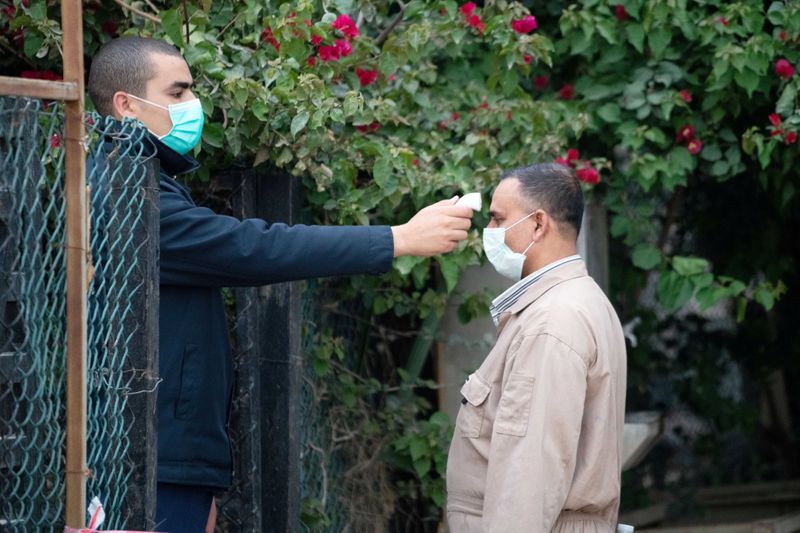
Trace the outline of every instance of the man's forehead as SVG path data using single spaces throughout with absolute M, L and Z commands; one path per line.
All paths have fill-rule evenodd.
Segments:
M 157 53 L 151 54 L 149 59 L 156 75 L 149 81 L 156 83 L 159 87 L 167 89 L 175 85 L 187 88 L 193 84 L 191 73 L 186 62 L 182 57 Z
M 491 209 L 498 212 L 510 210 L 519 205 L 520 199 L 519 180 L 513 177 L 504 179 L 499 183 L 492 196 Z

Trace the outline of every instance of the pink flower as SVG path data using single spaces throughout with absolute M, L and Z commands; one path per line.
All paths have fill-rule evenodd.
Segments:
M 692 96 L 690 92 L 688 90 L 684 89 L 684 90 L 679 91 L 679 95 L 682 100 L 687 103 L 693 102 L 692 101 Z
M 534 80 L 534 88 L 540 91 L 544 91 L 548 86 L 550 81 L 548 77 L 543 75 L 539 75 Z
M 268 26 L 262 31 L 261 38 L 262 42 L 267 42 L 273 46 L 276 51 L 280 52 L 280 44 L 275 37 L 270 27 Z
M 729 21 L 724 17 L 719 17 L 719 19 L 718 19 L 721 24 L 726 27 L 729 26 Z
M 313 22 L 309 19 L 304 19 L 303 22 L 309 28 L 313 26 Z
M 352 46 L 348 41 L 343 39 L 335 40 L 335 46 L 341 56 L 342 57 L 346 57 L 352 53 Z
M 359 36 L 359 31 L 354 21 L 346 14 L 342 14 L 333 22 L 332 27 L 340 31 L 347 39 L 353 39 Z
M 798 137 L 796 132 L 790 132 L 785 135 L 784 140 L 787 145 L 793 144 L 797 142 Z
M 578 150 L 574 148 L 571 148 L 567 150 L 566 158 L 569 164 L 571 164 L 579 159 L 580 155 Z
M 574 89 L 573 85 L 569 84 L 565 84 L 559 91 L 559 98 L 563 100 L 571 100 L 574 96 Z
M 684 125 L 678 132 L 676 136 L 676 141 L 678 142 L 687 141 L 691 141 L 694 137 L 695 133 L 695 129 L 690 125 Z
M 317 46 L 318 46 L 322 43 L 323 39 L 321 36 L 317 35 L 312 35 L 311 40 L 312 45 Z
M 511 26 L 514 31 L 521 34 L 526 34 L 538 28 L 538 26 L 535 16 L 529 15 L 521 19 L 516 20 L 512 21 Z
M 696 155 L 701 151 L 702 147 L 702 143 L 700 139 L 693 138 L 689 142 L 687 146 L 688 150 L 692 155 Z
M 554 161 L 555 163 L 560 164 L 566 166 L 571 166 L 569 162 L 564 158 L 560 156 L 558 156 Z
M 782 58 L 778 60 L 775 64 L 775 73 L 785 79 L 791 78 L 794 74 L 795 70 L 791 63 L 787 60 Z
M 615 16 L 619 22 L 623 22 L 629 19 L 629 15 L 625 8 L 623 4 L 618 4 L 614 6 Z
M 377 80 L 378 74 L 378 70 L 365 70 L 367 69 L 356 68 L 356 74 L 359 78 L 360 84 L 363 87 L 369 86 Z
M 768 115 L 768 118 L 771 124 L 776 127 L 780 126 L 782 122 L 782 119 L 780 115 L 776 113 L 775 113 Z
M 390 80 L 388 81 L 395 81 L 396 79 L 396 77 L 394 73 L 390 75 L 388 79 Z
M 481 19 L 479 15 L 471 15 L 467 17 L 467 22 L 469 26 L 477 30 L 482 34 L 485 29 L 485 25 Z
M 531 64 L 532 60 L 532 56 L 529 54 L 525 54 L 523 57 L 523 62 L 524 60 L 525 64 Z
M 339 49 L 335 46 L 320 46 L 318 50 L 320 59 L 324 62 L 336 61 L 340 59 L 340 54 Z
M 578 179 L 584 182 L 592 185 L 597 184 L 600 180 L 600 176 L 598 170 L 590 166 L 584 166 L 586 167 L 577 170 L 576 172 Z
M 473 2 L 468 2 L 460 7 L 460 10 L 464 16 L 468 17 L 468 16 L 472 15 L 476 8 L 476 4 Z

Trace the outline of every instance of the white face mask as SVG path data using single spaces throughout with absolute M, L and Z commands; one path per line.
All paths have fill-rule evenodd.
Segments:
M 485 254 L 498 273 L 516 282 L 520 280 L 524 263 L 526 259 L 526 254 L 533 245 L 534 241 L 521 253 L 514 252 L 509 248 L 505 242 L 505 235 L 507 231 L 534 214 L 533 212 L 506 228 L 485 228 L 483 231 L 483 245 Z

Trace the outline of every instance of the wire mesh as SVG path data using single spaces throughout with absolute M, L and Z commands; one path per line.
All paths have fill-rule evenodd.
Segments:
M 63 128 L 63 107 L 28 98 L 2 97 L 0 105 L 0 314 L 0 531 L 54 531 L 63 528 L 65 448 L 65 330 L 66 272 Z M 151 167 L 145 166 L 145 130 L 133 123 L 119 123 L 94 116 L 87 118 L 87 181 L 90 185 L 90 246 L 94 274 L 88 289 L 88 416 L 87 443 L 89 476 L 86 494 L 100 497 L 108 511 L 105 527 L 123 528 L 127 513 L 122 512 L 133 465 L 127 456 L 132 446 L 127 432 L 133 418 L 126 410 L 129 394 L 149 392 L 129 390 L 135 374 L 129 365 L 130 339 L 137 326 L 131 315 L 139 287 L 130 283 L 142 240 L 134 238 L 142 227 L 143 182 Z

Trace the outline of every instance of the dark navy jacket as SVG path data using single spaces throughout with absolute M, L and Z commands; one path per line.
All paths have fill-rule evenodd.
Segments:
M 255 286 L 284 281 L 326 276 L 386 272 L 391 266 L 394 245 L 390 228 L 386 226 L 360 227 L 289 226 L 256 219 L 238 220 L 195 205 L 187 190 L 172 177 L 196 169 L 198 163 L 189 157 L 179 155 L 153 138 L 161 168 L 160 191 L 160 376 L 163 380 L 158 389 L 158 482 L 226 488 L 231 484 L 232 467 L 231 450 L 227 428 L 233 381 L 233 374 L 226 319 L 219 287 L 227 286 Z

